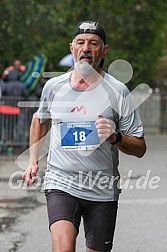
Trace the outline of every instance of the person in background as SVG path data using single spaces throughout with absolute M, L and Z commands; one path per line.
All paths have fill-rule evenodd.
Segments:
M 22 64 L 20 60 L 19 59 L 15 59 L 17 60 L 14 60 L 13 65 L 10 66 L 5 69 L 2 75 L 3 88 L 1 96 L 8 96 L 23 97 L 27 97 L 28 93 L 28 91 L 25 86 L 20 80 L 20 77 L 25 69 L 26 69 L 26 66 Z
M 28 91 L 26 87 L 21 81 L 17 80 L 11 80 L 7 82 L 4 82 L 3 87 L 2 94 L 3 98 L 5 96 L 14 97 L 21 99 L 19 98 L 26 99 L 28 95 Z
M 10 66 L 5 69 L 2 75 L 2 78 L 4 81 L 19 80 L 22 73 L 25 69 L 26 67 L 27 66 L 23 65 L 19 59 L 15 59 L 17 60 L 14 60 L 13 65 Z
M 30 130 L 30 157 L 29 164 L 23 175 L 23 178 L 29 186 L 33 183 L 38 170 L 39 153 L 41 145 L 41 139 L 48 133 L 51 123 L 51 134 L 44 189 L 46 194 L 49 222 L 49 226 L 52 238 L 53 252 L 64 252 L 62 251 L 74 252 L 76 240 L 79 230 L 81 215 L 83 218 L 84 228 L 87 248 L 86 252 L 107 251 L 111 251 L 112 247 L 116 220 L 118 203 L 120 190 L 118 181 L 119 177 L 119 173 L 118 169 L 119 159 L 118 151 L 141 158 L 146 152 L 143 127 L 137 110 L 131 109 L 132 102 L 129 91 L 124 84 L 120 82 L 110 75 L 104 72 L 102 68 L 104 60 L 107 54 L 109 47 L 106 43 L 106 34 L 104 29 L 99 23 L 91 21 L 85 21 L 78 24 L 73 33 L 70 48 L 75 63 L 72 71 L 58 77 L 53 78 L 48 81 L 44 87 L 41 98 L 41 102 L 38 111 L 34 114 Z
M 22 100 L 26 100 L 28 96 L 28 91 L 25 85 L 20 81 L 20 77 L 23 71 L 25 70 L 26 66 L 21 64 L 21 60 L 17 59 L 13 62 L 13 65 L 6 68 L 3 73 L 2 75 L 1 84 L 1 96 L 3 100 L 4 103 L 12 108 L 13 107 L 17 107 L 17 103 Z M 25 127 L 27 119 L 27 116 L 24 109 L 20 108 L 20 112 L 18 115 L 8 114 L 4 114 L 5 118 L 5 125 L 4 129 L 5 135 L 4 139 L 5 141 L 14 142 L 13 144 L 17 146 L 21 146 L 24 144 L 25 134 Z M 9 146 L 9 150 L 13 147 Z M 10 135 L 9 132 L 9 127 L 10 129 Z
M 0 80 L 0 98 L 1 98 L 4 92 L 5 88 L 5 84 L 3 80 L 1 78 Z

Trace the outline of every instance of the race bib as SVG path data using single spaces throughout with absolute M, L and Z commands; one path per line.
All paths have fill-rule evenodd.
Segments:
M 94 121 L 88 121 L 84 122 L 63 122 L 60 124 L 61 144 L 62 148 L 66 150 L 92 150 L 97 148 L 100 144 L 100 140 L 98 136 L 96 128 L 95 123 Z

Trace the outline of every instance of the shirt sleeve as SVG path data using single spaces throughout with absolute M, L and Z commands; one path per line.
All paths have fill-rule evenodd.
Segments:
M 44 123 L 47 120 L 51 118 L 50 109 L 50 104 L 51 100 L 50 95 L 50 91 L 48 87 L 49 86 L 48 83 L 46 83 L 42 91 L 42 94 L 41 95 L 39 107 L 36 113 L 39 119 L 40 119 L 40 123 Z
M 119 100 L 119 112 L 120 110 L 119 117 L 120 115 L 119 124 L 119 130 L 124 134 L 130 136 L 134 136 L 139 137 L 139 138 L 144 136 L 144 131 L 142 122 L 137 108 L 136 109 L 135 101 L 134 101 L 132 96 L 128 89 L 125 89 Z

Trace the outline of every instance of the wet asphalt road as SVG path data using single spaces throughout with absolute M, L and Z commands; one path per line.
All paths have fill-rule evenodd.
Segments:
M 121 178 L 127 178 L 128 173 L 131 179 L 122 180 L 123 191 L 120 198 L 117 222 L 114 243 L 113 252 L 166 252 L 167 250 L 167 158 L 167 135 L 147 135 L 146 138 L 148 149 L 147 154 L 141 159 L 120 154 L 120 166 Z M 50 234 L 48 230 L 48 224 L 45 199 L 40 186 L 35 190 L 29 189 L 12 189 L 8 179 L 16 172 L 12 180 L 13 187 L 17 187 L 21 181 L 19 171 L 23 171 L 15 164 L 15 157 L 0 156 L 0 252 L 26 252 L 30 251 L 37 252 L 51 252 L 51 245 Z M 85 251 L 83 228 L 81 227 L 77 242 L 77 252 L 81 252 Z M 44 159 L 39 162 L 41 168 L 39 174 L 43 178 L 46 160 Z M 149 188 L 152 186 L 154 189 Z

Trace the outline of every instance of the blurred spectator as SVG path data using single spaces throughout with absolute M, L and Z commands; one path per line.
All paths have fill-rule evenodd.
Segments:
M 20 81 L 20 77 L 22 73 L 25 69 L 26 67 L 20 63 L 22 62 L 19 59 L 15 60 L 12 66 L 7 67 L 4 71 L 2 75 L 2 79 L 0 81 L 0 91 L 3 101 L 7 105 L 13 108 L 17 107 L 17 102 L 21 100 L 26 100 L 28 95 L 28 91 L 24 84 Z M 21 146 L 24 144 L 25 136 L 25 127 L 27 120 L 27 115 L 25 112 L 25 110 L 20 108 L 19 110 L 19 114 L 8 114 L 7 112 L 2 114 L 1 116 L 3 120 L 3 125 L 1 125 L 1 129 L 2 127 L 4 132 L 3 137 L 5 141 L 10 140 L 12 141 L 14 145 L 13 146 Z M 10 149 L 11 151 L 12 146 L 9 146 L 8 146 L 7 151 L 8 153 Z M 8 96 L 8 99 L 3 97 Z M 9 97 L 14 97 L 12 98 Z
M 5 84 L 3 80 L 1 78 L 0 80 L 0 98 L 1 98 L 4 92 L 5 88 Z
M 19 81 L 15 80 L 6 82 L 3 86 L 2 96 L 9 96 L 22 97 L 26 98 L 28 93 L 27 89 L 23 83 Z
M 25 70 L 26 66 L 24 65 L 22 65 L 20 60 L 16 59 L 13 63 L 14 64 L 10 66 L 5 69 L 2 75 L 2 78 L 4 81 L 19 80 L 22 73 Z
M 14 96 L 21 97 L 19 96 L 26 97 L 27 95 L 27 90 L 23 83 L 19 81 L 21 75 L 24 70 L 25 70 L 26 66 L 21 64 L 21 60 L 17 59 L 13 62 L 13 65 L 6 68 L 3 73 L 2 76 L 2 81 L 0 82 L 4 82 L 2 87 L 1 90 L 1 96 Z

